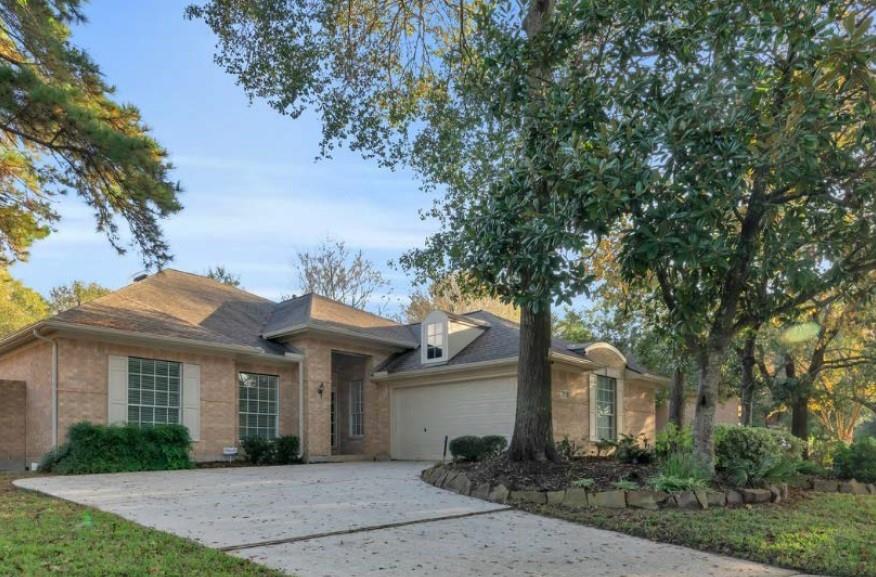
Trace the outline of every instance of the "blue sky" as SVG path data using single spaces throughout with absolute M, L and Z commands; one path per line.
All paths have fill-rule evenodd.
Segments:
M 353 153 L 338 151 L 333 159 L 314 162 L 320 136 L 319 120 L 310 114 L 295 120 L 279 115 L 260 102 L 249 103 L 241 88 L 212 61 L 214 38 L 203 23 L 183 19 L 184 1 L 121 2 L 109 0 L 94 0 L 84 8 L 89 22 L 74 30 L 74 42 L 91 55 L 117 90 L 117 99 L 136 105 L 158 141 L 168 150 L 183 188 L 183 212 L 163 224 L 175 258 L 172 267 L 202 274 L 209 266 L 222 264 L 241 276 L 245 288 L 274 300 L 297 289 L 291 263 L 297 251 L 309 249 L 328 236 L 346 241 L 351 248 L 360 248 L 390 279 L 394 298 L 405 300 L 411 284 L 404 274 L 385 265 L 408 249 L 420 245 L 436 225 L 419 219 L 418 210 L 432 204 L 411 173 L 387 171 Z M 57 208 L 63 216 L 56 233 L 32 247 L 30 261 L 13 266 L 13 274 L 44 294 L 53 286 L 76 280 L 95 281 L 111 288 L 122 287 L 143 268 L 136 252 L 119 257 L 101 234 L 96 234 L 90 211 L 75 195 L 61 200 Z

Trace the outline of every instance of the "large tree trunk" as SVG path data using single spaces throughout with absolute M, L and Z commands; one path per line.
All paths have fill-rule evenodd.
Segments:
M 809 401 L 808 386 L 798 380 L 796 370 L 796 366 L 793 358 L 790 354 L 786 354 L 784 359 L 785 371 L 785 376 L 787 380 L 794 382 L 794 391 L 791 397 L 791 408 L 792 414 L 791 433 L 795 436 L 804 440 L 808 440 L 808 405 Z
M 740 389 L 741 415 L 741 424 L 745 426 L 751 426 L 753 422 L 753 410 L 754 394 L 756 383 L 754 369 L 756 363 L 755 354 L 755 348 L 757 335 L 755 333 L 747 335 L 743 348 L 740 352 L 740 358 L 742 370 Z
M 673 380 L 670 394 L 669 411 L 669 422 L 674 424 L 679 428 L 684 427 L 684 416 L 686 400 L 685 389 L 685 371 L 680 367 L 676 367 Z
M 723 358 L 723 351 L 712 347 L 708 347 L 697 356 L 699 368 L 698 383 L 698 391 L 694 424 L 694 451 L 698 459 L 710 472 L 714 472 L 714 440 L 713 436 L 715 415 L 718 395 L 718 387 L 720 380 L 720 370 Z
M 542 303 L 536 313 L 526 306 L 521 308 L 520 345 L 517 376 L 517 402 L 514 432 L 509 453 L 512 460 L 519 461 L 535 460 L 536 461 L 557 460 L 557 453 L 553 442 L 551 388 L 551 371 L 549 359 L 549 353 L 551 341 L 551 316 L 549 303 Z

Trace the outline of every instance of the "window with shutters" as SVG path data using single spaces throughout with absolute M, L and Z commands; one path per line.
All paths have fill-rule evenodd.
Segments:
M 248 373 L 240 372 L 239 377 L 239 439 L 258 437 L 268 439 L 273 439 L 277 437 L 278 425 L 278 393 L 279 377 L 275 375 Z
M 180 424 L 180 416 L 181 364 L 176 362 L 132 357 L 128 357 L 128 423 L 142 428 L 162 424 Z
M 614 440 L 617 438 L 617 379 L 602 375 L 597 375 L 597 439 Z

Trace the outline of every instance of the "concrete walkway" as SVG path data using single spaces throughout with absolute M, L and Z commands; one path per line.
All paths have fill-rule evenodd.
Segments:
M 349 463 L 280 467 L 245 468 L 21 479 L 15 485 L 114 513 L 137 523 L 176 534 L 301 577 L 412 576 L 435 577 L 513 576 L 568 577 L 729 577 L 792 576 L 793 572 L 546 518 L 437 489 L 418 480 L 423 464 L 394 462 L 390 463 Z

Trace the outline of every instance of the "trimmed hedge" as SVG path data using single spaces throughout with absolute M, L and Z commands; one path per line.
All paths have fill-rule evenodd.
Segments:
M 803 442 L 785 431 L 760 427 L 728 426 L 717 426 L 715 430 L 715 445 L 716 471 L 725 479 L 737 486 L 761 486 L 767 483 L 786 480 L 796 474 L 802 457 Z
M 252 464 L 257 465 L 288 464 L 294 464 L 300 461 L 299 455 L 300 443 L 297 436 L 285 436 L 275 439 L 268 439 L 257 437 L 252 437 L 241 440 L 241 445 L 244 451 L 246 459 Z
M 449 449 L 454 460 L 461 461 L 479 461 L 485 458 L 500 454 L 507 448 L 507 441 L 504 436 L 496 435 L 489 435 L 484 437 L 470 436 L 464 436 L 458 437 L 450 441 L 449 445 Z
M 834 455 L 834 471 L 841 479 L 854 479 L 860 482 L 869 483 L 876 483 L 876 438 L 857 438 L 852 444 L 837 451 Z
M 42 457 L 39 470 L 61 474 L 81 474 L 186 469 L 193 467 L 188 453 L 192 444 L 188 431 L 183 425 L 159 425 L 143 429 L 129 425 L 95 425 L 89 422 L 82 422 L 74 425 L 69 429 L 66 442 Z

